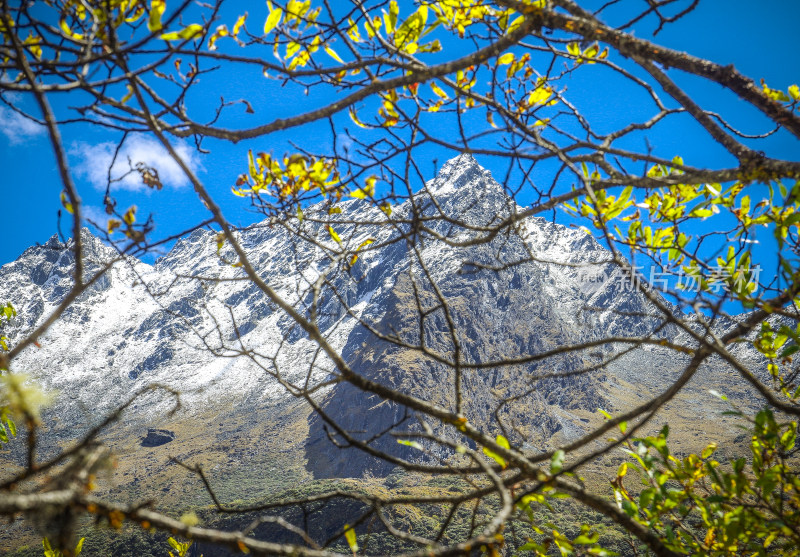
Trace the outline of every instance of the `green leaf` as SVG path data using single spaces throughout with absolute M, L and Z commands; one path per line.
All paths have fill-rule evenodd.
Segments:
M 5 416 L 4 420 L 7 427 L 12 436 L 16 437 L 17 433 L 16 427 L 14 422 L 9 416 Z
M 698 207 L 690 212 L 688 216 L 692 218 L 706 218 L 713 215 L 714 213 L 712 209 Z
M 560 472 L 563 468 L 563 464 L 565 457 L 565 452 L 559 448 L 552 456 L 551 461 L 550 470 L 552 474 L 556 474 Z
M 419 442 L 415 441 L 406 440 L 398 439 L 397 442 L 399 444 L 409 446 L 416 449 L 421 450 L 425 449 L 422 446 Z
M 599 538 L 599 533 L 595 532 L 591 532 L 593 533 L 582 534 L 575 538 L 572 543 L 575 544 L 586 545 L 593 544 L 597 542 Z
M 794 448 L 796 441 L 796 431 L 794 427 L 790 427 L 781 437 L 781 443 L 783 447 L 786 452 L 790 451 Z
M 622 501 L 622 505 L 623 509 L 629 516 L 633 517 L 638 513 L 638 509 L 635 503 L 626 499 Z
M 501 467 L 505 469 L 508 463 L 502 456 L 496 453 L 487 447 L 483 447 L 483 453 L 497 462 Z M 506 449 L 510 449 L 510 445 L 508 441 L 505 437 L 501 435 L 496 435 L 496 441 L 498 445 Z
M 503 468 L 507 468 L 507 463 L 505 459 L 500 455 L 496 453 L 487 447 L 483 447 L 483 453 L 490 458 L 491 458 L 496 462 Z
M 655 497 L 656 489 L 651 487 L 643 490 L 640 495 L 639 504 L 640 508 L 649 508 L 651 504 Z
M 713 454 L 717 447 L 717 443 L 711 443 L 702 451 L 701 456 L 702 459 L 706 459 L 708 458 Z
M 427 19 L 427 6 L 423 5 L 403 22 L 399 27 L 394 34 L 394 43 L 396 47 L 401 48 L 412 54 L 416 51 L 416 43 L 419 39 Z

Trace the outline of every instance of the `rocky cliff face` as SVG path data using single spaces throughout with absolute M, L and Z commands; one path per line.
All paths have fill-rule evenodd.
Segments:
M 520 210 L 498 183 L 468 154 L 448 162 L 417 198 L 422 214 L 432 219 L 430 227 L 440 236 L 426 236 L 417 250 L 395 258 L 405 263 L 378 264 L 370 272 L 383 274 L 377 281 L 366 274 L 366 281 L 386 285 L 372 294 L 370 306 L 348 336 L 343 353 L 354 369 L 365 377 L 453 410 L 457 396 L 455 366 L 442 363 L 412 347 L 423 347 L 462 365 L 460 384 L 464 415 L 491 434 L 504 433 L 515 443 L 527 443 L 531 448 L 542 447 L 557 431 L 571 439 L 584 429 L 572 410 L 592 411 L 605 405 L 604 386 L 608 371 L 600 364 L 610 347 L 561 355 L 537 362 L 511 366 L 490 366 L 486 364 L 541 353 L 608 335 L 634 335 L 653 331 L 661 324 L 640 294 L 617 292 L 615 284 L 585 286 L 586 269 L 596 269 L 611 274 L 610 255 L 583 231 L 574 230 L 536 218 L 525 219 L 515 231 L 473 245 L 470 241 L 484 237 L 486 229 Z M 414 459 L 420 454 L 396 442 L 401 432 L 421 429 L 408 408 L 363 393 L 348 384 L 336 384 L 321 404 L 326 414 L 356 438 L 392 455 Z M 317 477 L 359 475 L 367 470 L 380 476 L 391 470 L 391 465 L 367 458 L 354 458 L 355 450 L 335 448 L 330 439 L 332 431 L 318 414 L 311 416 L 307 449 L 309 468 Z M 376 339 L 374 332 L 397 339 L 399 343 Z M 570 375 L 571 371 L 595 367 L 588 374 Z M 444 435 L 444 427 L 434 431 Z
M 267 283 L 308 316 L 315 315 L 322 333 L 359 374 L 452 409 L 456 401 L 455 370 L 416 349 L 421 346 L 459 364 L 464 415 L 493 434 L 505 428 L 514 441 L 540 446 L 557 433 L 570 439 L 583 431 L 576 410 L 593 410 L 605 403 L 605 384 L 615 372 L 600 365 L 610 346 L 514 366 L 490 366 L 492 362 L 545 352 L 561 346 L 611 335 L 638 335 L 654 331 L 662 324 L 644 298 L 611 282 L 586 285 L 587 269 L 612 274 L 608 253 L 587 234 L 534 217 L 521 220 L 510 230 L 486 239 L 489 227 L 521 210 L 492 176 L 467 154 L 451 159 L 413 200 L 395 207 L 394 214 L 407 222 L 398 225 L 378 224 L 387 217 L 364 200 L 341 203 L 345 220 L 334 225 L 344 245 L 353 248 L 373 239 L 351 267 L 329 235 L 326 207 L 309 208 L 294 234 L 265 222 L 240 231 L 240 240 Z M 227 247 L 219 251 L 212 231 L 194 231 L 153 265 L 124 257 L 40 339 L 41 348 L 30 348 L 14 362 L 14 370 L 32 373 L 45 387 L 60 391 L 59 419 L 88 426 L 143 385 L 160 383 L 182 391 L 184 406 L 205 409 L 235 404 L 238 410 L 267 401 L 278 406 L 291 398 L 275 378 L 301 385 L 324 385 L 315 394 L 325 413 L 359 439 L 371 439 L 377 447 L 403 456 L 392 433 L 416 427 L 414 417 L 405 409 L 334 382 L 336 371 L 299 329 L 232 265 Z M 19 259 L 0 268 L 4 299 L 13 303 L 20 315 L 6 333 L 14 341 L 46 317 L 66 294 L 73 262 L 69 248 L 55 239 L 24 252 Z M 309 470 L 317 476 L 340 476 L 387 472 L 387 467 L 367 459 L 354 463 L 348 451 L 334 447 L 319 416 L 310 416 L 306 455 Z M 152 422 L 171 405 L 171 397 L 154 393 L 136 402 L 133 418 Z M 85 230 L 89 274 L 118 255 Z M 590 366 L 591 373 L 569 376 L 568 371 Z

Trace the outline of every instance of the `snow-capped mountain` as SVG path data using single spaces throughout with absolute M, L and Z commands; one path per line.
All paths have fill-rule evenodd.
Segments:
M 463 413 L 488 430 L 508 427 L 518 443 L 543 444 L 556 433 L 571 439 L 583 432 L 580 411 L 592 411 L 606 403 L 607 383 L 663 375 L 664 368 L 623 359 L 609 366 L 601 364 L 612 347 L 570 353 L 523 365 L 482 368 L 477 364 L 527 356 L 592 339 L 651 333 L 662 323 L 641 293 L 621 290 L 618 281 L 590 281 L 587 276 L 612 276 L 609 253 L 584 231 L 561 226 L 538 217 L 524 218 L 495 235 L 492 226 L 523 210 L 469 153 L 448 161 L 420 193 L 394 208 L 391 218 L 366 200 L 340 202 L 341 214 L 330 215 L 323 204 L 305 210 L 305 219 L 283 224 L 267 221 L 240 231 L 238 239 L 266 283 L 308 317 L 314 317 L 323 336 L 360 374 L 447 407 L 455 405 L 454 370 L 413 348 L 418 345 L 460 363 Z M 91 423 L 143 386 L 157 383 L 178 390 L 187 409 L 282 403 L 293 399 L 281 381 L 303 388 L 322 387 L 313 394 L 330 417 L 362 439 L 385 432 L 375 443 L 386 449 L 397 446 L 387 427 L 408 428 L 406 410 L 335 381 L 336 371 L 305 333 L 235 266 L 231 247 L 218 248 L 215 233 L 201 229 L 178 241 L 169 253 L 151 265 L 118 254 L 84 229 L 87 277 L 115 258 L 114 266 L 39 339 L 39 347 L 29 347 L 12 363 L 15 371 L 29 373 L 46 388 L 60 392 L 59 417 L 66 423 Z M 55 237 L 43 245 L 29 248 L 15 261 L 0 268 L 4 300 L 13 303 L 19 315 L 6 332 L 12 343 L 47 317 L 68 291 L 74 262 L 72 251 Z M 321 460 L 309 457 L 309 469 L 321 476 L 354 473 L 342 450 Z M 136 402 L 133 419 L 153 420 L 171 405 L 171 396 L 155 393 Z M 331 445 L 320 418 L 309 417 L 308 455 Z M 539 375 L 557 375 L 585 367 L 592 368 L 589 373 L 536 380 Z M 375 333 L 402 341 L 398 344 L 379 339 Z M 656 351 L 648 351 L 650 364 L 660 358 Z

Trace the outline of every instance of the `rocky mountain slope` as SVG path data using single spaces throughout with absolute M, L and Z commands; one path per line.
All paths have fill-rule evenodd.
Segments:
M 240 231 L 240 240 L 264 280 L 308 316 L 315 315 L 322 333 L 359 374 L 451 409 L 456 402 L 455 369 L 421 352 L 419 346 L 458 362 L 463 413 L 490 433 L 503 431 L 533 451 L 580 436 L 593 422 L 596 408 L 618 406 L 667 381 L 682 363 L 672 355 L 649 348 L 608 361 L 615 348 L 607 345 L 520 365 L 483 367 L 486 363 L 522 357 L 605 336 L 674 335 L 641 294 L 621 289 L 619 281 L 590 282 L 586 272 L 612 274 L 609 255 L 589 234 L 533 217 L 484 242 L 489 227 L 521 209 L 471 155 L 464 154 L 446 163 L 421 192 L 393 209 L 394 224 L 367 200 L 341 202 L 341 218 L 333 223 L 325 205 L 309 208 L 294 234 L 267 221 Z M 392 467 L 336 448 L 321 417 L 287 410 L 296 406 L 285 385 L 309 389 L 325 413 L 358 439 L 370 439 L 375 447 L 406 457 L 392 434 L 416 426 L 408 410 L 335 381 L 337 371 L 300 329 L 233 266 L 230 248 L 218 249 L 214 232 L 200 230 L 181 240 L 153 265 L 124 257 L 38 341 L 14 362 L 14 370 L 25 372 L 60 395 L 53 430 L 89 426 L 144 385 L 159 384 L 178 390 L 187 416 L 239 416 L 250 408 L 253 422 L 271 422 L 276 429 L 288 427 L 280 416 L 291 414 L 306 422 L 301 428 L 306 469 L 316 477 L 386 474 Z M 73 253 L 55 237 L 0 268 L 3 298 L 16 306 L 19 316 L 6 332 L 12 343 L 48 315 L 68 291 Z M 171 395 L 158 390 L 137 400 L 126 422 L 158 426 L 174 403 Z M 88 274 L 118 255 L 84 229 Z M 334 226 L 343 246 L 352 250 L 372 240 L 351 267 L 328 230 Z M 569 374 L 587 367 L 589 373 Z

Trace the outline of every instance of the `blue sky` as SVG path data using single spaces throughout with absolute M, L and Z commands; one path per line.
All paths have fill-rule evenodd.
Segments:
M 755 3 L 742 0 L 707 0 L 681 21 L 665 28 L 654 41 L 724 64 L 732 63 L 743 73 L 758 80 L 764 78 L 770 86 L 785 90 L 790 84 L 800 82 L 800 59 L 797 48 L 797 23 L 800 19 L 800 1 L 776 0 Z M 60 207 L 59 195 L 62 190 L 49 141 L 40 128 L 15 116 L 8 108 L 0 107 L 0 151 L 3 217 L 0 232 L 0 264 L 13 260 L 28 246 L 46 241 L 57 229 L 56 213 Z M 246 166 L 247 149 L 270 151 L 279 154 L 291 150 L 290 142 L 318 152 L 330 148 L 330 139 L 317 127 L 311 126 L 256 140 L 235 144 L 212 140 L 204 144 L 212 153 L 200 156 L 188 142 L 177 144 L 234 223 L 245 225 L 263 218 L 247 209 L 247 202 L 230 194 L 230 187 Z M 127 142 L 123 153 L 134 160 L 144 152 L 157 167 L 166 186 L 160 193 L 144 189 L 134 181 L 123 182 L 115 193 L 121 207 L 136 203 L 142 216 L 151 213 L 156 223 L 158 237 L 173 234 L 208 216 L 186 181 L 160 152 L 153 139 L 136 135 Z M 81 187 L 87 218 L 102 219 L 102 192 L 104 188 L 104 163 L 108 161 L 116 137 L 108 132 L 83 125 L 63 126 L 62 133 L 76 180 Z M 299 90 L 260 87 L 263 78 L 255 68 L 252 72 L 223 73 L 226 89 L 235 93 L 226 99 L 247 98 L 256 110 L 255 115 L 246 115 L 243 104 L 228 110 L 227 125 L 250 126 L 290 114 L 305 103 Z M 567 83 L 567 97 L 582 100 L 581 109 L 597 123 L 618 127 L 639 110 L 641 98 L 626 95 L 625 89 L 586 70 Z M 689 165 L 730 166 L 733 162 L 721 148 L 706 139 L 705 133 L 687 117 L 654 130 L 647 138 L 661 156 L 682 155 Z M 766 122 L 760 115 L 717 85 L 706 84 L 687 76 L 673 75 L 705 107 L 722 111 L 747 133 L 763 132 Z M 797 141 L 778 133 L 758 145 L 773 156 L 796 159 L 800 149 Z M 262 20 L 263 3 L 232 2 L 223 13 L 223 20 L 231 26 L 236 14 L 248 8 L 252 19 Z M 424 149 L 416 157 L 427 178 L 432 178 L 435 157 L 440 164 L 451 154 L 439 149 Z M 503 162 L 478 158 L 479 162 L 493 171 L 499 180 L 505 172 Z M 80 100 L 67 94 L 52 101 L 58 112 Z M 648 39 L 653 26 L 646 22 L 634 29 L 637 36 Z M 218 98 L 214 93 L 188 102 L 205 103 L 210 111 Z M 31 108 L 31 99 L 13 95 L 9 100 L 20 107 Z M 213 93 L 219 76 L 208 80 L 201 91 Z M 629 0 L 618 5 L 641 9 L 646 3 Z M 68 235 L 70 222 L 62 222 L 62 230 Z M 609 13 L 611 22 L 620 13 Z

